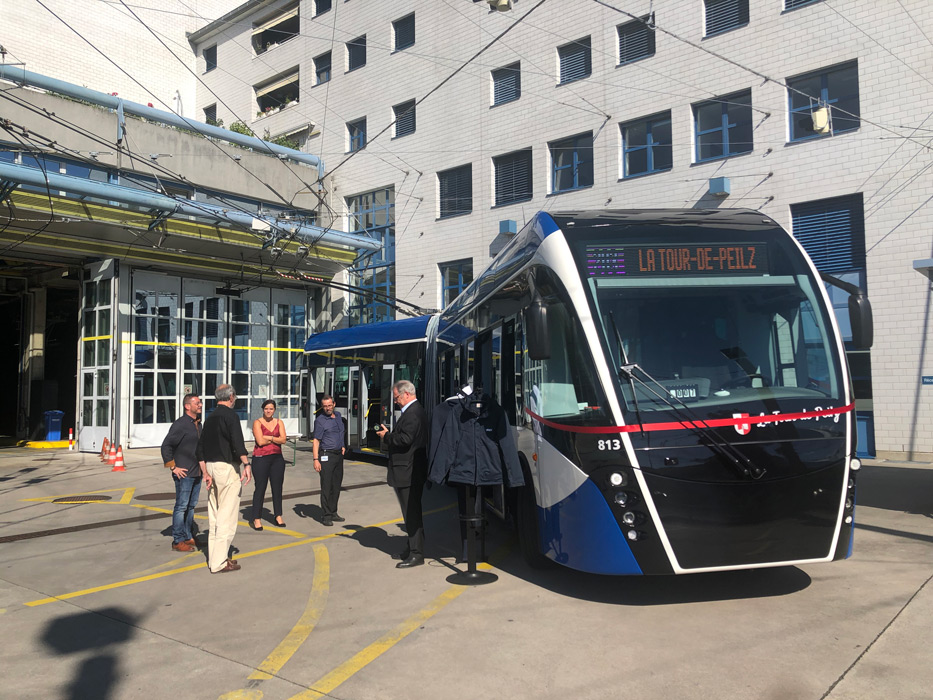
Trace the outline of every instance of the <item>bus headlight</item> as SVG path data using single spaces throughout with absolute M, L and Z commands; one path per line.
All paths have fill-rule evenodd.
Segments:
M 855 485 L 855 483 L 854 479 L 850 477 L 848 480 L 848 489 L 853 489 Z
M 627 536 L 628 540 L 632 541 L 636 541 L 640 538 L 640 534 L 636 530 L 632 529 L 627 532 Z
M 854 499 L 850 496 L 846 498 L 845 504 L 845 508 L 846 510 L 850 510 L 853 508 L 854 504 Z
M 610 484 L 615 487 L 625 487 L 628 481 L 626 473 L 615 472 L 610 475 L 609 480 Z
M 850 515 L 845 517 L 845 523 L 848 524 L 852 524 L 853 520 L 852 516 Z
M 614 494 L 613 499 L 616 504 L 623 507 L 629 502 L 629 494 L 624 491 L 619 491 Z
M 637 516 L 634 512 L 630 511 L 626 511 L 622 516 L 623 523 L 631 527 L 635 525 L 637 521 Z
M 853 471 L 858 471 L 861 467 L 861 461 L 857 458 L 853 458 L 850 462 L 850 469 Z

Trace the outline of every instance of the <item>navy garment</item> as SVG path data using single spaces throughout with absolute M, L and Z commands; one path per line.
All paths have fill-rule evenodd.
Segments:
M 446 482 L 482 486 L 505 484 L 510 487 L 523 486 L 524 482 L 516 446 L 505 412 L 492 397 L 484 393 L 480 398 L 461 395 L 443 402 L 435 408 L 432 429 L 429 481 L 436 483 Z
M 187 470 L 186 478 L 200 477 L 201 474 L 196 452 L 200 435 L 200 421 L 185 414 L 174 421 L 161 445 L 161 454 L 163 462 L 167 464 L 174 462 L 176 466 Z
M 323 411 L 316 416 L 313 429 L 313 439 L 320 441 L 320 449 L 328 451 L 339 451 L 346 446 L 346 435 L 345 422 L 342 418 L 340 412 L 335 410 L 330 418 L 326 415 Z

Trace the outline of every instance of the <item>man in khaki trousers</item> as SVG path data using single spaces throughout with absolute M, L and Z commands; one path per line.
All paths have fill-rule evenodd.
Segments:
M 208 564 L 211 573 L 226 573 L 241 569 L 237 561 L 229 558 L 229 554 L 236 530 L 242 483 L 250 483 L 251 469 L 239 419 L 233 409 L 237 397 L 230 384 L 223 384 L 216 389 L 217 406 L 204 423 L 197 451 L 197 455 L 208 493 L 209 536 L 208 543 Z M 242 465 L 242 472 L 238 473 L 237 468 Z

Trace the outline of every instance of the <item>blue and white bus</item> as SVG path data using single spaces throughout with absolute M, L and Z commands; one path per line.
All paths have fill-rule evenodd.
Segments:
M 479 386 L 504 408 L 513 427 L 526 482 L 505 500 L 517 525 L 523 554 L 533 566 L 553 561 L 578 570 L 606 574 L 674 574 L 831 561 L 851 554 L 857 470 L 854 400 L 842 338 L 823 284 L 824 279 L 848 291 L 852 345 L 871 345 L 871 308 L 859 289 L 819 274 L 795 239 L 762 213 L 744 210 L 539 212 L 455 301 L 438 316 L 397 323 L 409 325 L 392 344 L 371 338 L 364 358 L 352 344 L 318 357 L 318 372 L 337 372 L 347 358 L 361 377 L 366 362 L 382 373 L 372 386 L 401 378 L 413 379 L 429 407 L 467 383 Z M 314 356 L 313 342 L 327 346 L 326 333 L 309 339 L 309 359 Z M 383 384 L 379 415 L 391 418 Z M 402 353 L 401 364 L 388 357 L 378 353 Z

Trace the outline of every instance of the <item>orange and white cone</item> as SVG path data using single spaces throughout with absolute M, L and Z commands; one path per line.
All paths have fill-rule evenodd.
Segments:
M 116 447 L 114 443 L 110 443 L 109 455 L 107 460 L 107 464 L 112 465 L 116 464 L 117 455 L 116 451 Z
M 117 448 L 114 465 L 112 471 L 113 472 L 126 472 L 125 467 L 122 446 Z
M 106 463 L 108 462 L 108 459 L 110 444 L 109 438 L 105 437 L 100 455 L 100 461 Z

